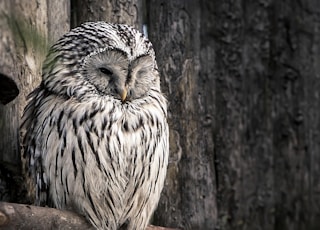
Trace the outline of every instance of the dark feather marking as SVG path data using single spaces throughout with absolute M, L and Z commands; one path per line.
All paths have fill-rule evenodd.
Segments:
M 111 120 L 109 121 L 108 130 L 110 130 L 113 123 L 113 121 Z
M 147 144 L 146 149 L 146 153 L 148 154 L 150 150 L 150 146 L 151 145 Z M 142 159 L 142 154 L 141 157 Z
M 136 165 L 137 155 L 137 152 L 135 152 L 136 154 L 134 154 L 133 163 L 134 167 Z
M 110 160 L 111 158 L 111 153 L 109 148 L 106 149 L 109 157 Z
M 150 149 L 151 153 L 149 157 L 151 158 L 147 160 L 149 161 L 147 162 L 154 162 L 154 158 L 155 154 L 153 154 L 156 147 L 156 144 L 155 144 L 151 146 L 151 151 Z
M 78 130 L 77 125 L 77 121 L 74 117 L 72 120 L 72 121 L 75 134 L 77 134 Z
M 94 147 L 94 145 L 91 138 L 90 137 L 90 132 L 88 131 L 86 131 L 87 141 L 88 142 L 93 154 L 95 155 L 96 161 L 99 168 L 101 171 L 101 164 L 100 159 L 97 152 Z
M 49 122 L 49 126 L 53 126 L 54 124 L 54 117 L 53 117 L 50 115 L 47 117 L 50 118 Z
M 51 205 L 52 201 L 50 199 L 50 191 L 49 187 L 51 186 L 47 185 L 46 184 L 46 189 L 45 194 L 46 192 L 46 198 L 45 205 L 49 206 L 53 206 Z
M 143 119 L 140 115 L 139 120 L 139 127 L 142 127 L 144 124 Z
M 82 187 L 84 193 L 86 193 L 85 185 L 86 179 L 85 180 L 84 170 L 79 171 L 81 172 L 82 178 L 82 183 L 83 181 L 82 185 L 83 189 Z
M 145 132 L 141 132 L 141 144 L 144 145 L 143 139 L 144 141 L 145 139 Z
M 73 147 L 72 152 L 72 159 L 74 171 L 74 179 L 76 179 L 78 170 L 76 166 L 75 157 L 75 150 Z
M 86 181 L 84 173 L 84 170 L 81 170 L 82 178 L 82 192 L 83 190 L 84 194 L 88 194 L 87 193 L 85 186 Z
M 92 109 L 94 109 L 93 112 L 90 113 L 89 118 L 93 118 L 98 112 L 99 111 L 95 108 Z
M 78 144 L 82 157 L 84 163 L 86 163 L 84 151 L 81 139 L 79 136 L 77 139 L 78 140 Z
M 113 197 L 108 188 L 108 196 L 110 199 L 113 206 L 114 208 L 115 205 Z
M 46 109 L 46 106 L 50 98 L 43 98 L 45 99 L 41 100 L 39 106 L 37 106 L 37 111 L 35 113 L 36 116 L 38 116 L 43 112 L 48 111 L 46 110 L 40 109 L 38 108 L 45 107 Z M 49 114 L 50 114 L 51 117 L 52 115 L 52 114 L 55 110 L 56 106 L 56 104 L 51 110 Z
M 95 127 L 92 129 L 93 131 L 96 135 L 97 136 L 99 136 L 99 133 L 97 127 Z M 100 144 L 100 140 L 102 139 L 98 138 L 97 140 L 97 144 L 99 147 Z
M 66 189 L 68 196 L 69 194 L 69 189 L 68 182 L 68 178 L 67 180 L 68 177 L 65 178 Z
M 65 184 L 63 182 L 63 176 L 62 171 L 63 173 L 63 167 L 60 167 L 60 179 L 61 185 Z
M 142 185 L 137 183 L 135 186 L 134 190 L 131 196 L 132 199 L 133 197 L 136 193 L 138 189 L 138 188 Z M 140 181 L 141 183 L 141 180 Z
M 61 148 L 60 153 L 60 154 L 62 158 L 65 150 L 66 144 L 66 133 L 64 130 L 63 135 L 63 143 L 61 144 L 63 144 Z
M 117 140 L 118 146 L 121 146 L 119 135 L 117 135 Z M 120 164 L 119 159 L 119 157 L 117 157 L 117 164 L 119 165 Z
M 123 223 L 122 223 L 120 227 L 116 228 L 119 230 L 127 230 L 128 228 L 129 223 L 129 219 L 128 219 Z
M 74 112 L 74 109 L 70 109 L 68 115 L 67 114 L 68 120 L 71 119 Z
M 161 104 L 162 105 L 161 101 L 156 97 L 155 97 L 151 95 L 149 95 L 150 97 L 157 101 L 160 106 Z M 166 113 L 163 107 L 161 106 L 160 107 L 164 115 L 166 115 Z
M 67 204 L 66 196 L 66 192 L 64 190 L 64 203 Z
M 114 161 L 112 161 L 111 165 L 113 172 L 117 172 L 116 171 L 113 164 Z
M 128 123 L 126 120 L 123 125 L 123 128 L 125 132 L 128 132 L 129 127 L 128 129 Z
M 148 174 L 147 179 L 149 180 L 151 176 L 151 164 L 149 164 L 148 169 L 148 173 L 147 176 Z
M 146 177 L 144 175 L 143 177 L 144 171 L 145 170 L 141 170 L 140 175 L 136 178 L 138 178 L 142 179 L 138 182 L 140 182 L 139 185 L 142 185 L 145 181 Z
M 92 196 L 91 198 L 91 193 L 86 193 L 88 197 L 92 208 L 97 217 L 101 217 L 98 213 L 96 209 L 94 204 L 93 203 Z
M 106 117 L 104 117 L 101 125 L 101 130 L 105 130 L 106 127 L 108 123 Z
M 99 133 L 97 127 L 96 127 L 94 122 L 91 121 L 90 127 L 90 131 L 91 129 L 95 135 L 96 133 L 96 136 L 99 136 Z M 100 139 L 99 137 L 98 140 L 98 144 L 100 140 Z
M 151 122 L 151 126 L 154 126 L 154 119 L 152 115 L 148 114 L 148 118 L 150 119 L 147 119 Z
M 84 113 L 81 117 L 79 121 L 79 124 L 82 125 L 83 123 L 87 118 L 87 113 Z
M 57 177 L 58 176 L 57 172 L 58 168 L 58 158 L 59 154 L 56 154 L 55 167 L 55 176 Z
M 133 203 L 131 203 L 131 205 L 127 212 L 128 213 L 131 211 L 133 207 Z
M 118 134 L 117 137 L 117 142 L 120 147 L 121 145 L 120 139 Z
M 57 123 L 57 127 L 59 136 L 59 140 L 60 139 L 62 135 L 63 129 L 61 122 L 63 115 L 63 111 L 61 111 L 58 117 Z

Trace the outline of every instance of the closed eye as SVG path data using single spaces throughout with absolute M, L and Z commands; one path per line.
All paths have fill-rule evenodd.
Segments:
M 111 70 L 103 67 L 102 67 L 98 69 L 100 70 L 99 71 L 104 74 L 107 75 L 112 75 L 113 73 Z

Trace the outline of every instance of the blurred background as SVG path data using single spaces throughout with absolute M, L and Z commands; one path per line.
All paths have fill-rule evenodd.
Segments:
M 170 159 L 166 183 L 153 223 L 157 225 L 186 229 L 217 230 L 221 229 L 266 230 L 320 230 L 320 1 L 314 0 L 145 0 L 0 0 L 0 189 L 0 201 L 24 202 L 24 192 L 21 188 L 21 173 L 19 131 L 20 118 L 29 92 L 39 84 L 41 79 L 41 65 L 49 46 L 67 31 L 83 22 L 100 20 L 117 23 L 126 23 L 144 32 L 153 43 L 161 75 L 162 89 L 169 101 L 170 149 Z

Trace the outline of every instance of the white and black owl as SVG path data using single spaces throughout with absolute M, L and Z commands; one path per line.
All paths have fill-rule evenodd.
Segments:
M 152 44 L 140 33 L 130 26 L 100 22 L 87 22 L 66 34 L 52 46 L 43 65 L 42 80 L 41 85 L 30 94 L 30 100 L 23 115 L 22 128 L 25 132 L 23 142 L 23 154 L 25 170 L 28 177 L 28 188 L 37 205 L 48 205 L 61 209 L 73 210 L 85 216 L 97 229 L 145 229 L 153 212 L 156 208 L 165 179 L 169 153 L 167 114 L 167 102 L 160 90 L 160 79 Z

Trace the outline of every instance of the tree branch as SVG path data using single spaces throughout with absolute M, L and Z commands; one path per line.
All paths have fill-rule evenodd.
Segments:
M 0 202 L 0 228 L 4 227 L 4 228 L 9 230 L 24 229 L 42 230 L 43 229 L 61 229 L 59 230 L 68 229 L 87 230 L 94 229 L 84 218 L 84 217 L 80 215 L 70 211 L 54 209 L 54 208 L 43 207 L 21 204 L 12 203 Z M 175 230 L 171 228 L 166 228 L 149 225 L 147 230 Z

